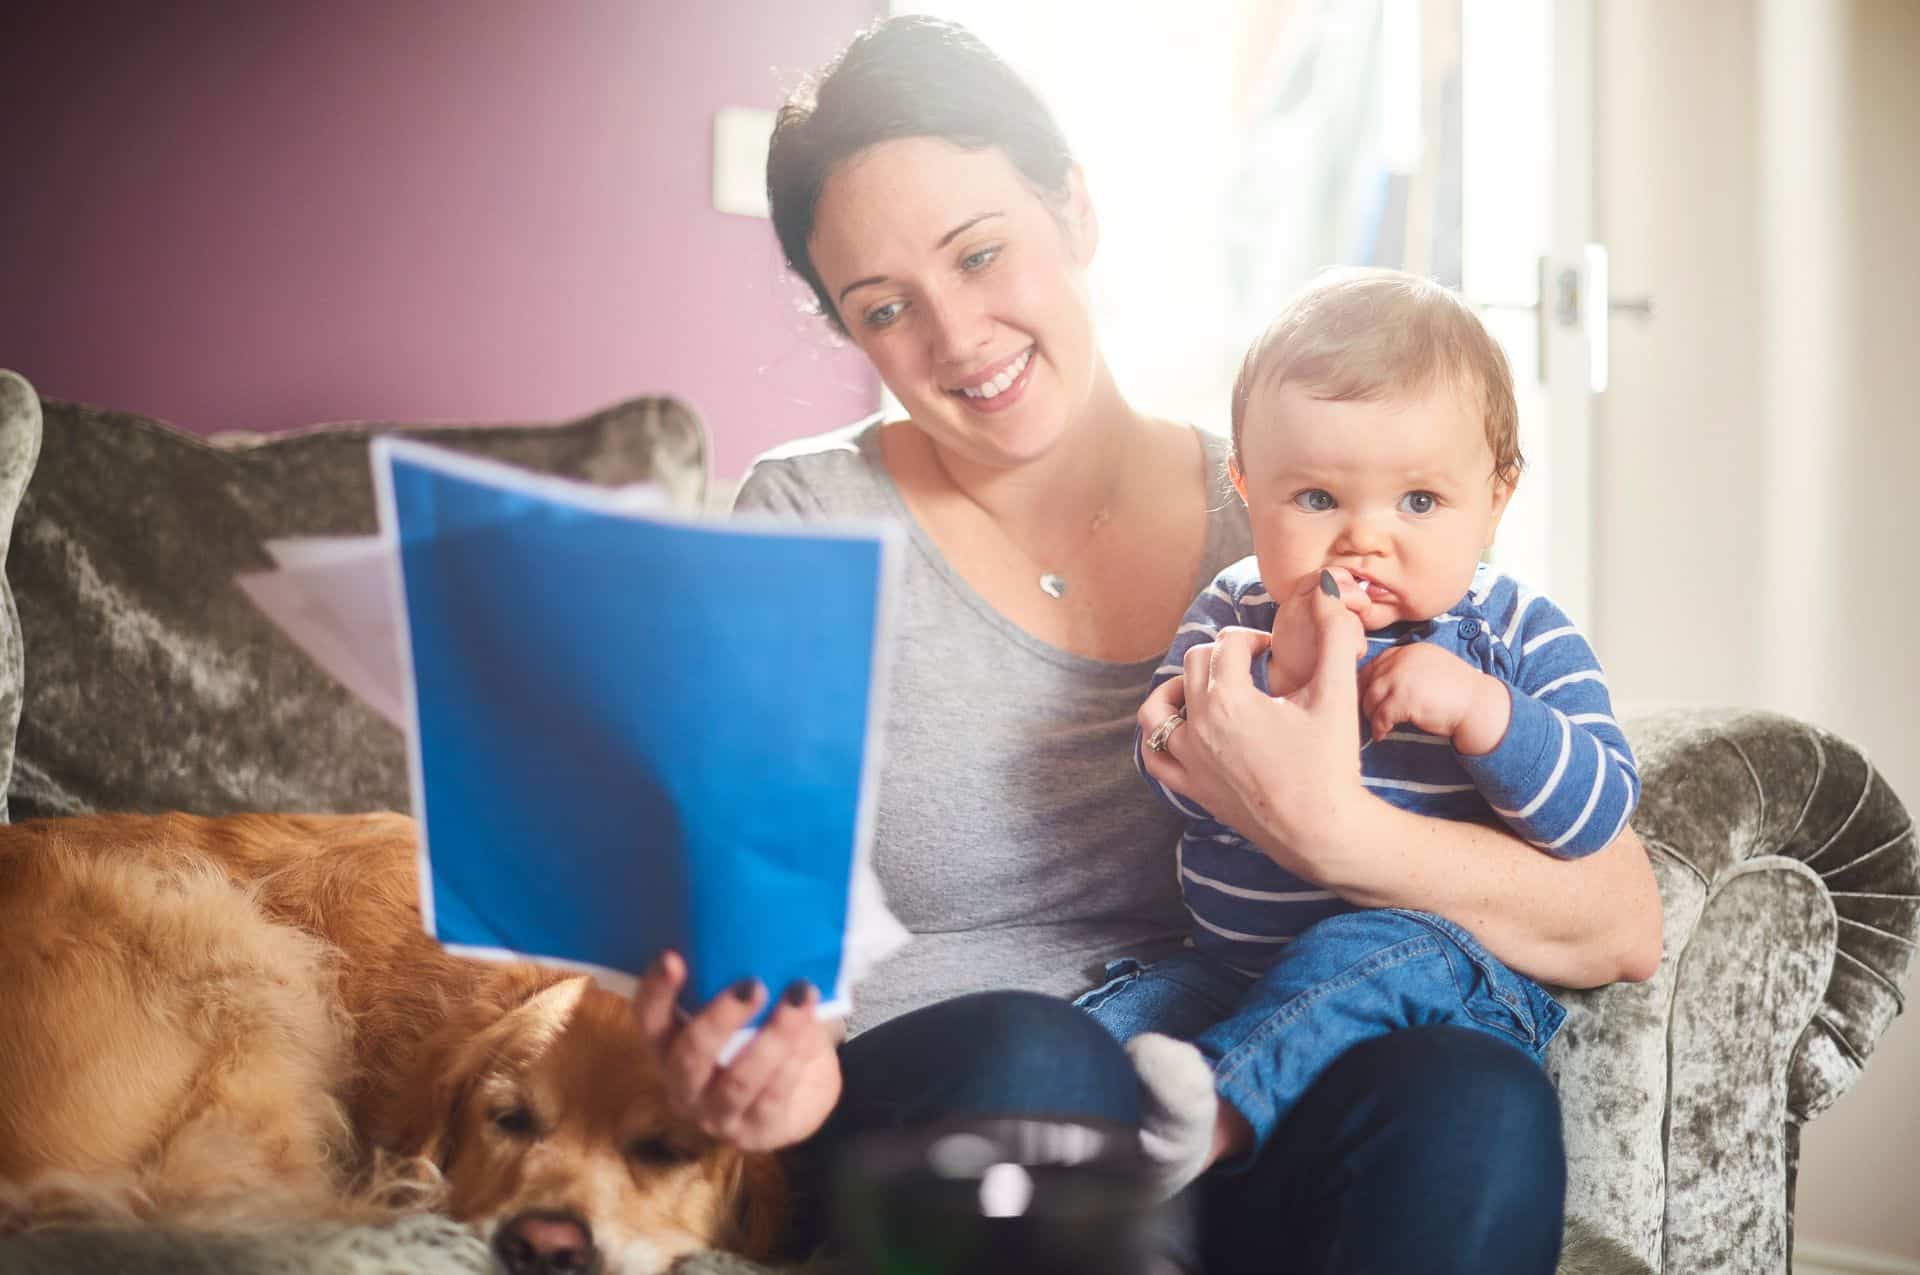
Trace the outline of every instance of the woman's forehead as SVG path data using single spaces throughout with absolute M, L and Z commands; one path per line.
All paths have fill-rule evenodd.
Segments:
M 937 138 L 916 137 L 891 140 L 866 148 L 837 167 L 823 185 L 811 238 L 817 256 L 823 249 L 854 250 L 869 245 L 934 253 L 953 230 L 981 217 L 997 213 L 1006 215 L 1022 202 L 1038 203 L 1033 193 L 999 148 L 966 149 Z

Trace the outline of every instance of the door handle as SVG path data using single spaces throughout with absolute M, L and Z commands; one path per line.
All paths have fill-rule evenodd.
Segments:
M 1587 329 L 1589 351 L 1589 388 L 1592 393 L 1602 393 L 1608 385 L 1610 356 L 1607 319 L 1617 312 L 1644 322 L 1652 320 L 1655 304 L 1649 295 L 1615 299 L 1609 295 L 1608 253 L 1604 244 L 1587 244 L 1580 266 L 1564 265 L 1555 270 L 1551 258 L 1542 254 L 1537 260 L 1535 299 L 1528 301 L 1469 301 L 1476 309 L 1532 312 L 1537 318 L 1536 376 L 1540 383 L 1548 381 L 1547 352 L 1553 326 Z

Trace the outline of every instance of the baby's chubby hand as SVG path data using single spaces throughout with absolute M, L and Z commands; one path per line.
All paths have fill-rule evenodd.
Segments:
M 1506 686 L 1441 647 L 1422 643 L 1390 648 L 1359 671 L 1360 706 L 1375 740 L 1383 738 L 1397 725 L 1407 722 L 1425 732 L 1450 739 L 1457 753 L 1480 756 L 1493 750 L 1504 736 L 1510 715 L 1511 703 Z
M 1323 591 L 1322 576 L 1332 577 L 1341 603 L 1358 616 L 1368 605 L 1367 592 L 1345 568 L 1331 568 L 1324 572 L 1311 572 L 1288 586 L 1269 587 L 1277 607 L 1272 629 L 1267 682 L 1269 692 L 1275 696 L 1291 695 L 1307 684 L 1314 674 L 1320 657 L 1320 635 L 1312 611 L 1316 593 Z

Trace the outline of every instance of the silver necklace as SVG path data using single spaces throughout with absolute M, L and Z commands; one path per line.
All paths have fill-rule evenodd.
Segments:
M 1038 578 L 1038 586 L 1043 593 L 1055 600 L 1063 599 L 1068 591 L 1068 583 L 1064 575 L 1058 571 L 1042 569 Z M 1074 549 L 1073 557 L 1077 557 L 1080 552 L 1093 537 L 1111 518 L 1110 509 L 1104 505 L 1091 519 L 1087 530 Z
M 1069 590 L 1069 582 L 1062 571 L 1045 567 L 1022 545 L 1011 536 L 996 517 L 953 477 L 935 446 L 932 450 L 935 462 L 948 484 L 984 517 L 1000 537 L 1033 567 L 1038 568 L 1037 584 L 1040 591 L 1052 600 L 1063 600 Z M 1112 520 L 1109 504 L 1103 504 L 1090 520 L 1087 529 L 1076 542 L 1061 565 L 1070 565 L 1081 553 L 1099 530 Z

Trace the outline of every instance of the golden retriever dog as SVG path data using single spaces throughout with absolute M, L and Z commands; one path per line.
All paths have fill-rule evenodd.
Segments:
M 392 1215 L 397 1165 L 428 1163 L 429 1202 L 473 1226 L 511 1271 L 647 1275 L 693 1249 L 718 1248 L 763 1258 L 774 1244 L 786 1191 L 776 1160 L 720 1144 L 668 1109 L 662 1085 L 623 998 L 557 970 L 452 958 L 420 929 L 414 823 L 404 816 L 89 816 L 0 827 L 0 1228 L 102 1218 L 202 1227 Z

